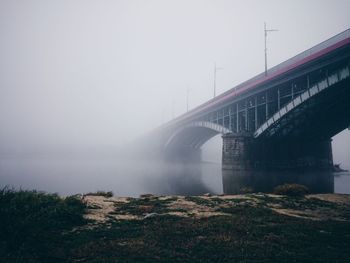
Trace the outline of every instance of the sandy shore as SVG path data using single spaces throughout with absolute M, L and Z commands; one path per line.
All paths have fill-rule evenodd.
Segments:
M 167 215 L 172 215 L 181 217 L 206 218 L 214 216 L 231 216 L 233 215 L 222 211 L 232 206 L 241 206 L 264 207 L 272 210 L 280 214 L 312 220 L 337 220 L 342 221 L 347 220 L 343 214 L 341 209 L 333 209 L 332 204 L 342 207 L 350 208 L 350 195 L 336 194 L 318 194 L 308 195 L 303 198 L 291 199 L 283 196 L 268 194 L 249 194 L 247 195 L 226 195 L 216 196 L 208 195 L 187 197 L 183 196 L 160 196 L 148 195 L 138 198 L 119 197 L 89 196 L 83 196 L 83 201 L 88 205 L 88 211 L 85 217 L 91 220 L 92 224 L 106 223 L 107 221 L 120 220 L 143 220 L 151 217 Z M 311 207 L 304 206 L 307 201 L 311 202 L 320 201 Z

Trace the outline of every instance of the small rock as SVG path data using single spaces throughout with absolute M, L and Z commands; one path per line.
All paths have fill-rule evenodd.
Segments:
M 210 197 L 213 195 L 209 193 L 205 193 L 204 195 L 203 193 L 203 196 Z
M 144 218 L 145 219 L 155 217 L 160 215 L 157 213 L 149 213 L 145 215 Z

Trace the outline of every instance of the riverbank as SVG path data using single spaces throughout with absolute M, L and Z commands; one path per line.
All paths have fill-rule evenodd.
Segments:
M 1 258 L 6 262 L 194 262 L 350 262 L 350 195 L 331 194 L 321 195 L 308 195 L 301 198 L 262 194 L 235 195 L 229 196 L 161 196 L 145 195 L 140 198 L 93 196 L 84 196 L 78 195 L 64 200 L 52 195 L 40 195 L 35 192 L 25 195 L 19 199 L 14 192 L 10 198 L 5 192 L 1 196 L 1 221 L 8 224 L 1 226 Z M 20 212 L 27 202 L 27 213 Z M 46 208 L 44 215 L 39 206 Z M 17 213 L 11 213 L 15 206 Z M 46 201 L 38 201 L 45 196 Z

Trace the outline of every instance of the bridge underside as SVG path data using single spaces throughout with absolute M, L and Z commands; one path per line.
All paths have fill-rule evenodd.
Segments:
M 203 144 L 214 136 L 218 134 L 219 132 L 208 128 L 200 127 L 192 127 L 185 129 L 180 132 L 167 143 L 166 147 L 171 148 L 179 148 L 184 147 L 189 148 L 200 149 Z

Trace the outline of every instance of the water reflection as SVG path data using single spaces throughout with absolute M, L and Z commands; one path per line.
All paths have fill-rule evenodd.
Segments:
M 8 157 L 0 156 L 0 187 L 12 186 L 18 189 L 33 189 L 50 192 L 56 192 L 62 195 L 91 192 L 99 190 L 112 191 L 119 196 L 138 196 L 145 193 L 151 193 L 160 195 L 169 194 L 179 194 L 183 195 L 200 194 L 210 192 L 221 192 L 221 189 L 214 191 L 210 185 L 216 186 L 221 183 L 221 177 L 217 178 L 213 181 L 213 175 L 207 183 L 203 182 L 203 174 L 211 173 L 214 169 L 217 175 L 217 167 L 208 166 L 203 173 L 203 166 L 198 163 L 194 164 L 186 163 L 167 163 L 151 160 L 141 160 L 117 159 L 112 156 L 100 158 L 96 157 L 82 158 L 78 156 L 22 157 Z
M 274 186 L 282 183 L 282 179 L 287 182 L 295 182 L 307 185 L 312 191 L 321 192 L 333 192 L 333 188 L 336 193 L 350 193 L 350 173 L 338 173 L 335 178 L 328 174 L 317 173 L 309 174 L 284 174 L 282 178 L 280 173 L 269 175 L 258 174 L 246 176 L 222 172 L 220 163 L 205 162 L 192 164 L 188 163 L 162 163 L 154 161 L 136 160 L 131 161 L 123 159 L 116 160 L 114 156 L 99 158 L 84 158 L 68 156 L 55 156 L 57 157 L 37 158 L 0 157 L 0 187 L 7 185 L 25 189 L 34 189 L 51 192 L 57 192 L 63 195 L 82 193 L 100 190 L 112 190 L 117 196 L 138 196 L 145 193 L 194 195 L 208 192 L 218 194 L 223 193 L 223 184 L 226 192 L 233 192 L 244 185 L 251 184 L 257 191 L 268 191 Z
M 198 163 L 191 164 L 183 162 L 179 163 L 165 162 L 167 163 L 162 164 L 161 175 L 153 180 L 146 181 L 146 187 L 153 193 L 159 194 L 182 195 L 199 195 L 213 191 L 203 182 L 202 174 L 202 166 Z
M 295 183 L 307 186 L 312 193 L 334 193 L 334 177 L 332 173 L 323 171 L 311 172 L 295 172 L 285 171 L 273 172 L 241 171 L 223 170 L 223 179 L 224 193 L 229 194 L 235 194 L 239 193 L 243 190 L 248 188 L 254 191 L 261 192 L 270 192 L 278 185 L 289 183 Z

